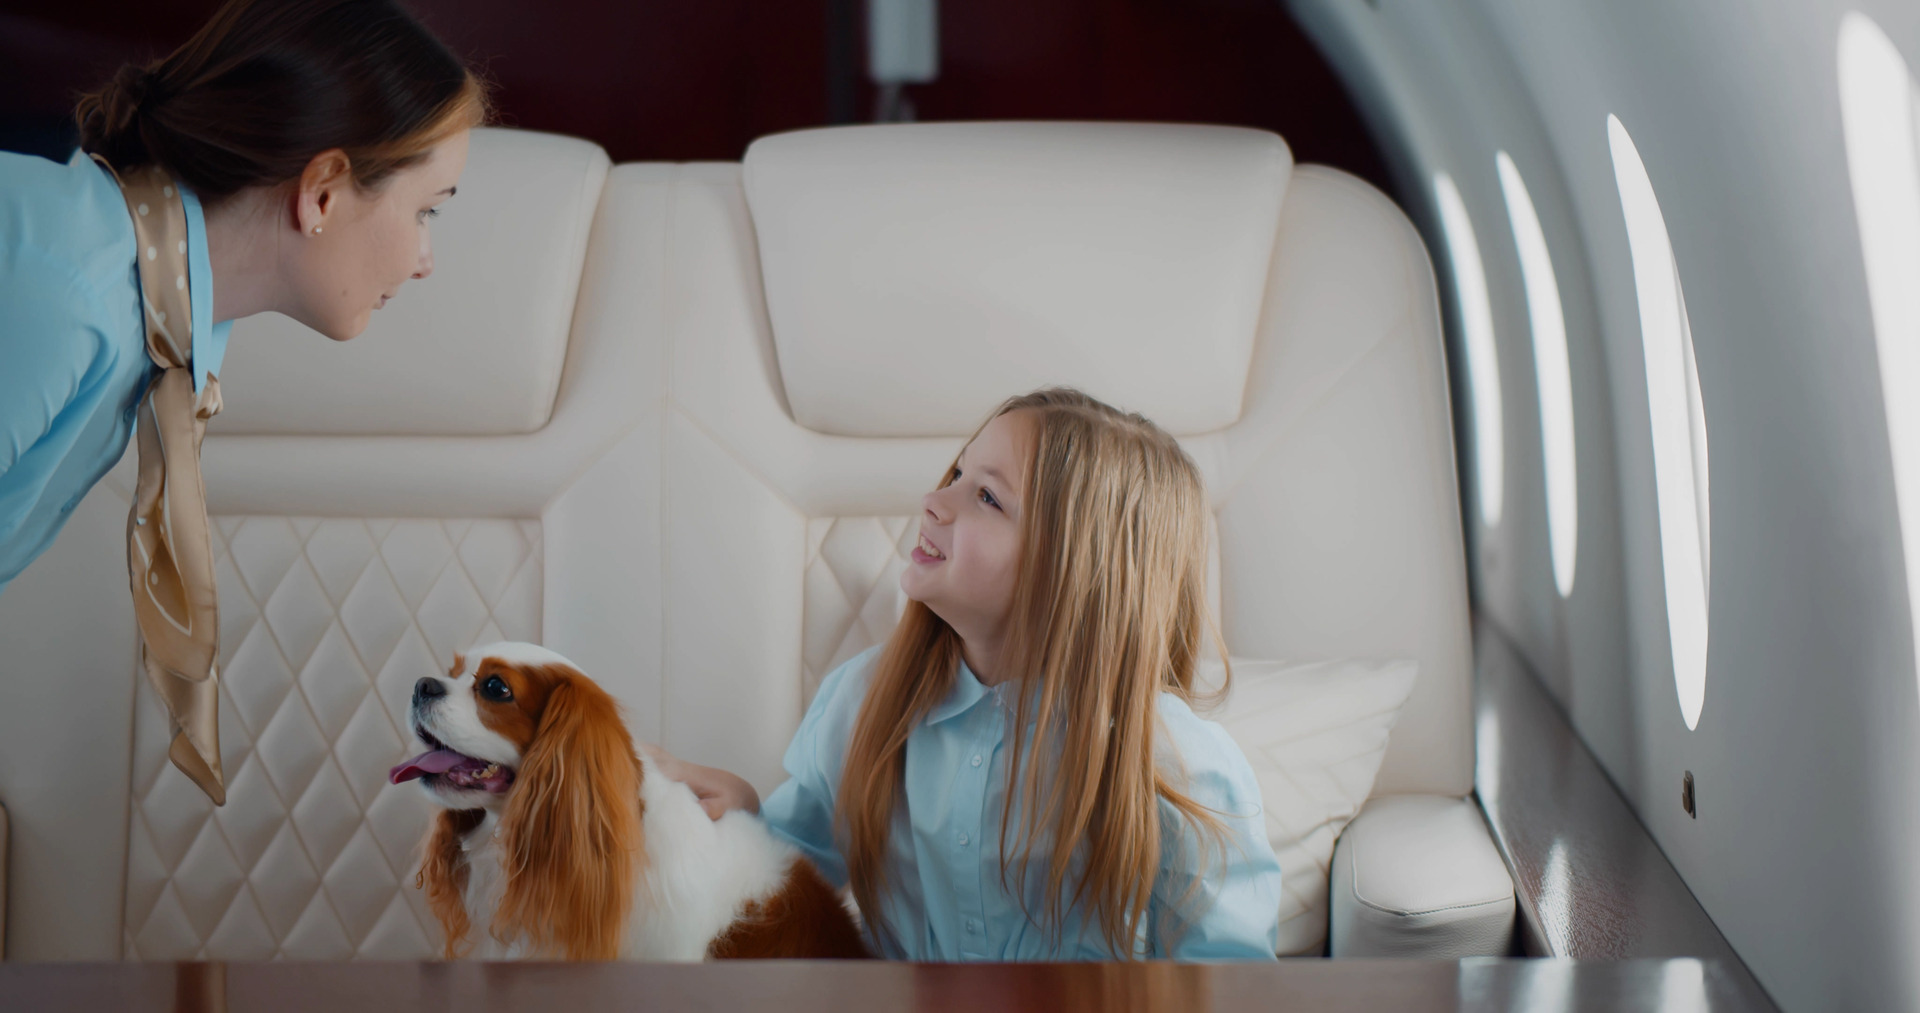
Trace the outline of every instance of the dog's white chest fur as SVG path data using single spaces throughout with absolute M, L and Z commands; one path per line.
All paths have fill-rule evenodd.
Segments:
M 639 880 L 620 951 L 622 959 L 658 961 L 698 961 L 704 959 L 711 943 L 739 918 L 745 905 L 771 896 L 783 887 L 799 852 L 777 838 L 752 814 L 731 811 L 717 821 L 709 819 L 689 787 L 662 776 L 650 760 L 643 759 L 642 796 L 645 870 Z M 504 946 L 487 932 L 504 885 L 497 815 L 491 813 L 464 843 L 470 867 L 465 903 L 473 916 L 474 958 L 497 959 L 522 957 L 519 946 Z

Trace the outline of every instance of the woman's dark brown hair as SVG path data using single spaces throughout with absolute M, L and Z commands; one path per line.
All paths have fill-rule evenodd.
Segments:
M 82 149 L 123 170 L 148 163 L 163 166 L 211 204 L 247 187 L 276 185 L 298 178 L 314 156 L 337 147 L 346 153 L 356 185 L 372 190 L 394 172 L 425 159 L 439 140 L 485 121 L 488 109 L 485 85 L 395 0 L 232 0 L 176 52 L 147 66 L 125 65 L 106 86 L 81 98 L 76 109 Z

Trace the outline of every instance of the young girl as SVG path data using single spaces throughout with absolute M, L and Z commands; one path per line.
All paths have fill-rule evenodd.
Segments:
M 1264 835 L 1258 786 L 1244 756 L 1221 728 L 1191 712 L 1196 662 L 1210 633 L 1206 599 L 1206 499 L 1196 468 L 1172 438 L 1138 415 L 1127 415 L 1074 390 L 1050 389 L 1011 399 L 978 431 L 923 505 L 918 545 L 900 582 L 910 602 L 890 641 L 843 664 L 824 680 L 784 759 L 790 777 L 759 809 L 770 826 L 805 852 L 831 881 L 852 887 L 876 951 L 890 958 L 920 960 L 1266 959 L 1274 956 L 1281 873 Z M 724 771 L 672 764 L 716 812 L 756 805 L 752 787 Z

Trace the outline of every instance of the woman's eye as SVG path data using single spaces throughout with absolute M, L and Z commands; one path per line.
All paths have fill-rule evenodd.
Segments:
M 419 221 L 423 224 L 429 219 L 436 218 L 440 215 L 440 211 L 436 208 L 431 208 L 421 211 L 419 217 Z
M 498 702 L 508 702 L 514 698 L 511 689 L 498 675 L 488 677 L 482 684 L 480 688 L 482 697 Z

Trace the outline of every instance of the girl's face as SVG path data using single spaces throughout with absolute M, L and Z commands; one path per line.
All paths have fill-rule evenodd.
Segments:
M 429 223 L 438 205 L 452 195 L 465 164 L 470 134 L 463 130 L 438 144 L 424 161 L 394 173 L 374 192 L 364 193 L 344 179 L 328 193 L 324 213 L 306 209 L 321 231 L 296 244 L 299 260 L 295 271 L 297 312 L 289 313 L 310 327 L 340 342 L 363 333 L 373 311 L 385 305 L 408 279 L 425 279 L 433 270 Z
M 1025 478 L 1033 451 L 1036 420 L 1030 411 L 1018 410 L 993 417 L 961 454 L 949 483 L 924 496 L 919 540 L 908 569 L 901 575 L 901 586 L 907 596 L 928 606 L 971 646 L 997 647 L 1003 634 L 1018 573 Z

